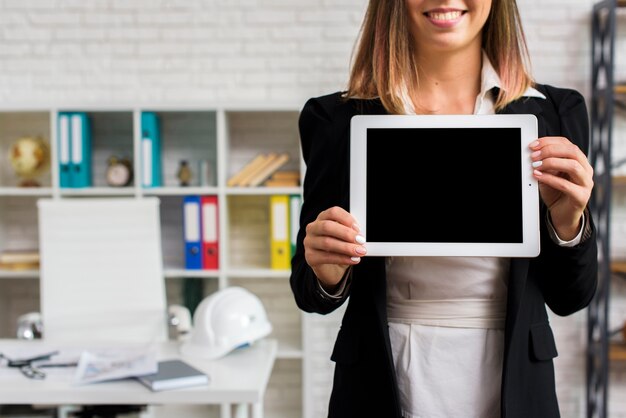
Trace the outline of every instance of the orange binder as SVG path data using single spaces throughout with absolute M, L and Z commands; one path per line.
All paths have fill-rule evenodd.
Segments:
M 202 238 L 202 269 L 219 269 L 219 238 L 218 215 L 218 204 L 217 195 L 201 196 Z

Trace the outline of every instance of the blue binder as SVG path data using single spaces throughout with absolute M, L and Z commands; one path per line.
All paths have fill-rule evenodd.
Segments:
M 185 251 L 185 268 L 193 270 L 198 269 L 202 269 L 202 241 L 201 232 L 202 228 L 201 221 L 201 201 L 200 196 L 185 196 L 183 199 L 183 232 Z
M 72 187 L 79 188 L 92 186 L 91 147 L 91 132 L 89 120 L 87 114 L 83 112 L 71 114 L 71 148 L 71 181 Z
M 142 186 L 147 188 L 154 187 L 160 187 L 162 184 L 161 177 L 161 143 L 159 121 L 158 115 L 153 112 L 142 112 L 141 117 L 141 146 L 142 174 L 141 178 Z

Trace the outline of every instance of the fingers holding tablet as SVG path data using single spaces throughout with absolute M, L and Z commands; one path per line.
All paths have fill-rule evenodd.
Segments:
M 539 181 L 541 197 L 550 210 L 550 217 L 557 232 L 563 240 L 576 235 L 583 212 L 589 201 L 593 186 L 593 169 L 582 150 L 565 137 L 543 137 L 529 145 L 532 151 L 531 157 L 534 177 Z
M 333 284 L 339 281 L 349 265 L 359 264 L 361 256 L 365 255 L 367 251 L 363 245 L 365 241 L 364 237 L 359 234 L 359 228 L 358 224 L 352 215 L 341 207 L 333 207 L 321 212 L 315 220 L 307 225 L 304 241 L 305 253 L 305 258 L 308 264 L 312 267 L 319 279 L 328 284 Z

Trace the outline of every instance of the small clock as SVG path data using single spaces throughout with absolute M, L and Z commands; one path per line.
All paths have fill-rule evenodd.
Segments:
M 108 163 L 106 171 L 106 180 L 108 185 L 114 187 L 121 187 L 128 186 L 132 181 L 133 175 L 132 166 L 129 160 L 125 158 L 119 158 L 115 156 L 111 156 L 108 160 Z

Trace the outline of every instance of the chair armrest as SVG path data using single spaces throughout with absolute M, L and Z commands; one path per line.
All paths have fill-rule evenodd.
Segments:
M 17 338 L 19 339 L 26 340 L 41 339 L 43 334 L 43 324 L 42 317 L 40 312 L 30 312 L 19 316 L 17 322 Z
M 190 310 L 186 307 L 182 305 L 174 304 L 168 306 L 168 319 L 169 325 L 175 327 L 177 334 L 178 339 L 184 339 L 187 334 L 191 331 L 192 325 L 192 320 Z

